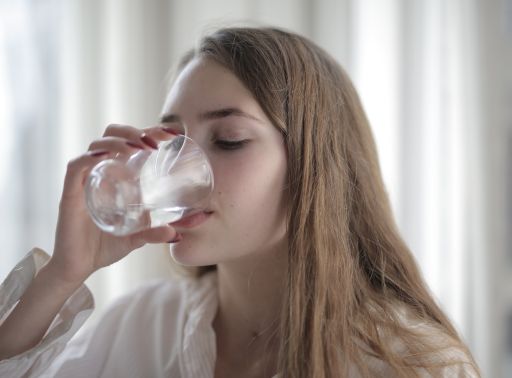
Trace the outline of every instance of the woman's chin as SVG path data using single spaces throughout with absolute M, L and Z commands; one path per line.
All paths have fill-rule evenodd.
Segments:
M 177 264 L 185 266 L 202 266 L 206 265 L 215 264 L 215 262 L 206 261 L 204 253 L 199 253 L 197 248 L 188 248 L 184 245 L 178 243 L 170 246 L 170 254 L 173 259 Z

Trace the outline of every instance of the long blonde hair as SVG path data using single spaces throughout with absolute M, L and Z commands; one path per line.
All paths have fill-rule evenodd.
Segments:
M 289 240 L 287 281 L 280 322 L 278 370 L 284 377 L 347 377 L 354 369 L 363 376 L 374 376 L 380 372 L 368 363 L 372 358 L 385 362 L 395 376 L 418 376 L 418 369 L 423 368 L 435 375 L 436 369 L 454 363 L 466 363 L 478 371 L 469 351 L 446 316 L 432 298 L 411 253 L 401 237 L 395 223 L 382 179 L 373 136 L 359 98 L 349 78 L 337 62 L 319 47 L 304 37 L 274 28 L 224 28 L 203 38 L 198 47 L 183 58 L 182 67 L 195 57 L 210 58 L 232 71 L 251 92 L 274 125 L 282 133 L 288 153 L 287 187 L 289 202 L 288 236 Z M 404 313 L 429 327 L 408 327 L 403 318 Z M 192 275 L 200 276 L 216 267 L 187 268 Z M 454 348 L 461 352 L 458 358 L 447 358 L 447 351 Z M 392 347 L 389 337 L 402 341 L 402 348 Z M 438 339 L 424 333 L 435 331 L 445 337 Z

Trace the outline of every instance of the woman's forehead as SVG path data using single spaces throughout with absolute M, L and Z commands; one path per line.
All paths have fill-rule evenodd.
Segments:
M 180 116 L 180 113 L 203 113 L 212 110 L 226 108 L 239 108 L 253 114 L 256 118 L 263 113 L 253 95 L 235 75 L 225 67 L 210 59 L 200 58 L 195 58 L 185 66 L 176 79 L 169 92 L 166 99 L 163 110 L 163 114 L 175 114 Z

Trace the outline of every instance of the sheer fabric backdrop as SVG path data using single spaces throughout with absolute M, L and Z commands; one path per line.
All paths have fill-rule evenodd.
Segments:
M 0 129 L 3 141 L 0 151 L 0 231 L 2 240 L 0 273 L 1 279 L 34 244 L 51 253 L 59 199 L 67 161 L 85 151 L 92 140 L 99 137 L 108 123 L 123 123 L 143 127 L 156 124 L 167 85 L 165 78 L 171 65 L 204 33 L 221 26 L 237 24 L 274 25 L 287 28 L 310 37 L 334 55 L 352 77 L 365 105 L 377 141 L 382 170 L 400 229 L 419 262 L 430 287 L 469 344 L 487 376 L 500 376 L 504 362 L 502 328 L 490 327 L 504 322 L 488 299 L 491 286 L 489 272 L 495 272 L 504 250 L 504 212 L 494 213 L 504 207 L 504 191 L 488 184 L 501 171 L 488 169 L 497 158 L 487 146 L 503 146 L 490 130 L 500 133 L 503 122 L 489 116 L 490 109 L 484 97 L 494 89 L 486 69 L 492 66 L 482 58 L 483 54 L 499 56 L 504 46 L 495 43 L 495 51 L 485 43 L 491 33 L 502 34 L 500 27 L 484 30 L 502 10 L 503 2 L 495 0 L 483 3 L 476 0 L 340 0 L 252 1 L 248 0 L 138 1 L 114 0 L 102 1 L 0 1 Z M 97 308 L 88 325 L 92 324 L 108 302 L 146 280 L 170 275 L 168 246 L 144 246 L 119 263 L 95 273 L 87 282 L 95 294 Z M 507 115 L 505 106 L 494 110 Z

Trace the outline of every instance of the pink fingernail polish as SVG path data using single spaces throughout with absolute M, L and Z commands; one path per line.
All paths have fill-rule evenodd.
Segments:
M 105 150 L 102 150 L 98 151 L 91 151 L 90 150 L 89 155 L 93 157 L 97 157 L 105 155 L 109 153 L 111 151 Z
M 138 144 L 134 143 L 130 141 L 127 141 L 126 144 L 131 147 L 139 149 L 144 149 L 144 147 Z
M 176 243 L 182 240 L 183 239 L 182 235 L 178 233 L 179 234 L 176 234 L 175 238 L 167 242 L 170 243 Z
M 180 133 L 176 130 L 169 127 L 161 127 L 161 128 L 163 131 L 172 135 L 179 135 Z
M 154 149 L 158 149 L 158 145 L 155 140 L 148 136 L 144 133 L 145 134 L 142 134 L 140 138 L 145 144 Z

